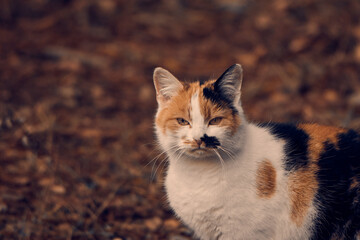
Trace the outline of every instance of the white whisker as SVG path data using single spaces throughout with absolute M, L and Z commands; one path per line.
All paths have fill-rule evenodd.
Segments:
M 157 170 L 162 163 L 168 159 L 167 155 L 166 158 L 163 159 L 155 170 L 154 172 L 154 170 L 156 163 L 162 155 L 168 152 L 168 150 L 165 150 L 163 151 L 152 159 L 152 160 L 143 167 L 144 168 L 150 164 L 153 163 L 151 170 L 150 181 L 153 181 L 155 177 Z M 177 148 L 177 146 L 174 146 L 169 149 L 170 150 Z
M 152 182 L 155 178 L 157 172 L 159 168 L 163 163 L 166 163 L 166 161 L 168 158 L 168 157 L 164 159 L 163 159 L 157 167 L 156 166 L 155 172 L 153 168 L 154 168 L 156 161 L 154 164 L 152 168 L 151 180 Z M 174 146 L 167 150 L 167 151 L 177 148 L 175 151 L 175 154 L 178 150 L 179 151 L 183 149 L 177 146 Z M 175 164 L 177 161 L 182 155 L 185 151 L 186 150 L 184 150 L 182 151 L 181 152 L 176 155 L 178 155 L 176 161 L 175 159 Z M 164 166 L 166 164 L 162 165 Z
M 160 156 L 168 152 L 168 150 L 165 150 L 163 151 L 156 156 L 144 166 L 144 168 L 148 166 L 150 164 L 155 160 L 155 163 L 157 159 L 158 161 L 158 158 L 162 157 Z M 169 149 L 170 150 L 171 150 L 177 147 L 178 146 L 174 146 Z
M 176 165 L 178 161 L 182 156 L 185 152 L 186 150 L 186 149 L 178 149 L 181 150 L 178 154 L 177 158 L 175 159 L 175 163 Z
M 216 149 L 212 149 L 218 157 L 220 162 L 222 166 L 222 168 L 223 180 L 225 177 L 225 163 L 218 151 Z
M 219 146 L 218 147 L 218 148 L 228 155 L 230 159 L 234 162 L 235 162 L 235 157 L 232 152 L 228 150 L 223 147 Z
M 151 181 L 154 181 L 156 176 L 156 174 L 160 166 L 164 163 L 166 163 L 167 158 L 166 158 L 162 160 L 155 170 L 156 171 L 152 174 L 151 179 Z

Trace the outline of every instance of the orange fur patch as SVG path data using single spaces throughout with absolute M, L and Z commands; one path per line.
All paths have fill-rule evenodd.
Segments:
M 188 121 L 191 122 L 190 110 L 191 106 L 190 105 L 191 97 L 197 90 L 196 84 L 185 84 L 183 89 L 179 91 L 180 92 L 169 101 L 166 107 L 160 111 L 156 119 L 156 123 L 162 130 L 164 132 L 167 130 L 174 131 L 178 130 L 181 126 L 177 123 L 177 118 L 183 118 Z
M 342 133 L 346 131 L 345 129 L 330 126 L 326 126 L 315 124 L 299 124 L 298 127 L 306 132 L 309 136 L 310 137 L 309 142 L 309 151 L 311 159 L 315 161 L 316 160 L 318 159 L 325 145 L 323 144 L 327 141 L 335 145 L 335 147 L 337 146 L 337 142 L 338 140 L 337 136 Z
M 301 226 L 304 219 L 306 215 L 317 190 L 318 184 L 316 180 L 315 173 L 314 169 L 309 169 L 301 169 L 293 173 L 289 177 L 289 189 L 291 208 L 291 219 L 297 226 Z
M 269 160 L 263 160 L 265 161 L 261 162 L 257 170 L 256 181 L 257 195 L 261 198 L 271 198 L 275 192 L 276 188 L 276 171 L 275 169 Z
M 318 188 L 318 183 L 316 177 L 316 173 L 318 169 L 317 162 L 322 152 L 327 141 L 337 146 L 338 136 L 341 133 L 345 132 L 345 129 L 328 126 L 324 126 L 315 124 L 299 124 L 298 127 L 306 132 L 309 136 L 308 148 L 309 154 L 309 164 L 308 166 L 290 174 L 289 179 L 289 190 L 291 205 L 291 220 L 299 226 L 301 226 L 316 193 Z

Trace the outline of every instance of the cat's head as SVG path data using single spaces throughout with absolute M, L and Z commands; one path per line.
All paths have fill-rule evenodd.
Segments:
M 156 68 L 154 72 L 154 83 L 157 95 L 158 109 L 156 116 L 155 123 L 156 131 L 161 147 L 169 154 L 185 155 L 194 158 L 204 158 L 215 157 L 223 153 L 231 154 L 234 149 L 234 144 L 241 126 L 246 124 L 246 120 L 244 119 L 240 101 L 242 77 L 242 68 L 238 63 L 229 68 L 216 80 L 210 80 L 203 82 L 199 81 L 190 83 L 181 82 L 165 69 L 161 68 Z

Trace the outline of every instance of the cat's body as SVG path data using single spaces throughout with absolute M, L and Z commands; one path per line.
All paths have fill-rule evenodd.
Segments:
M 195 231 L 195 235 L 203 239 L 359 239 L 360 227 L 360 136 L 354 131 L 312 124 L 301 124 L 297 125 L 279 124 L 255 125 L 247 122 L 243 114 L 240 101 L 240 92 L 242 72 L 240 65 L 235 65 L 230 68 L 216 81 L 188 83 L 181 83 L 164 69 L 157 69 L 154 74 L 154 78 L 159 106 L 156 118 L 156 130 L 159 142 L 169 157 L 169 166 L 165 182 L 169 203 L 179 217 Z

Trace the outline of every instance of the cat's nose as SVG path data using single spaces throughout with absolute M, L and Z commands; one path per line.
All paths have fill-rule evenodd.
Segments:
M 202 143 L 202 140 L 200 139 L 195 139 L 193 140 L 197 143 L 198 147 L 200 147 Z

